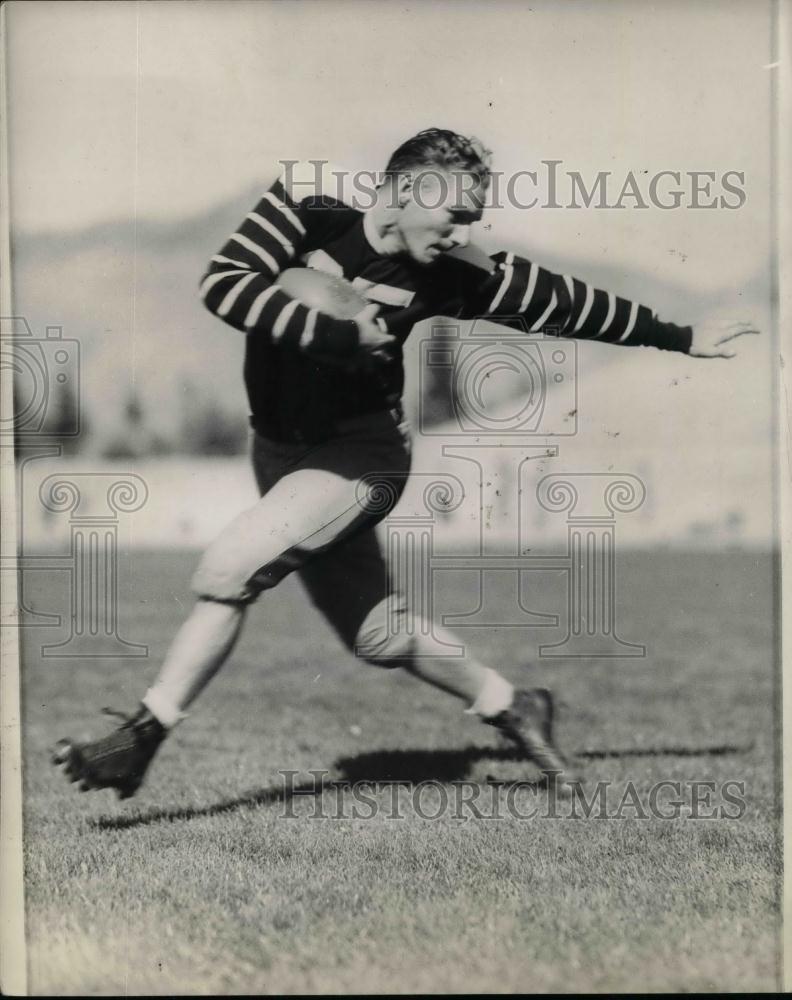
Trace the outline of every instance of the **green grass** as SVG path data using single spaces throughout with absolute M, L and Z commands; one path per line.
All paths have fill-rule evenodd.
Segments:
M 291 579 L 259 603 L 233 658 L 162 752 L 138 798 L 118 804 L 109 792 L 80 796 L 47 763 L 47 750 L 57 737 L 101 731 L 100 706 L 131 706 L 153 676 L 176 624 L 190 603 L 187 586 L 193 555 L 132 555 L 127 563 L 120 625 L 125 638 L 150 644 L 148 660 L 43 661 L 36 651 L 52 637 L 30 629 L 25 636 L 24 675 L 27 925 L 31 987 L 38 994 L 180 993 L 657 991 L 770 990 L 777 987 L 780 849 L 773 767 L 775 689 L 772 646 L 772 569 L 769 557 L 740 554 L 690 555 L 657 552 L 622 556 L 618 610 L 621 635 L 649 647 L 646 660 L 537 661 L 542 632 L 502 629 L 469 633 L 470 646 L 517 682 L 550 684 L 568 706 L 560 718 L 564 742 L 583 757 L 587 782 L 608 778 L 619 791 L 631 780 L 643 795 L 656 781 L 745 781 L 746 812 L 740 819 L 692 820 L 686 808 L 678 819 L 474 819 L 421 819 L 411 807 L 411 779 L 504 780 L 530 776 L 530 766 L 497 756 L 495 735 L 452 701 L 407 676 L 357 664 L 338 645 Z M 334 779 L 406 779 L 399 798 L 406 818 L 392 819 L 392 788 L 380 788 L 376 817 L 351 819 L 350 792 L 324 791 L 325 819 L 314 819 L 315 798 L 292 799 L 293 818 L 284 817 L 279 769 L 327 768 Z M 52 578 L 30 588 L 36 608 L 51 609 L 62 594 Z M 459 580 L 439 595 L 444 608 L 469 599 Z M 550 599 L 536 598 L 537 609 L 552 610 Z M 333 818 L 339 797 L 347 818 Z M 706 752 L 730 744 L 741 752 Z

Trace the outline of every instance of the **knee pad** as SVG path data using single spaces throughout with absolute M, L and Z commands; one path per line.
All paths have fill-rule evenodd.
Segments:
M 358 629 L 353 645 L 354 654 L 372 664 L 388 668 L 402 666 L 405 660 L 412 656 L 414 648 L 414 635 L 408 632 L 409 612 L 401 595 L 393 594 L 372 608 Z

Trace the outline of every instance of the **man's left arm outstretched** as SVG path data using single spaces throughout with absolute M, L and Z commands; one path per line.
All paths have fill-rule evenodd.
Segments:
M 704 358 L 730 358 L 736 356 L 735 341 L 741 336 L 760 332 L 752 322 L 737 320 L 709 321 L 686 327 L 662 321 L 646 306 L 597 288 L 586 282 L 566 274 L 557 274 L 511 252 L 495 254 L 491 259 L 494 267 L 486 277 L 468 287 L 464 315 L 468 318 L 479 317 L 534 332 L 551 332 L 560 337 L 577 338 L 627 346 L 651 346 Z

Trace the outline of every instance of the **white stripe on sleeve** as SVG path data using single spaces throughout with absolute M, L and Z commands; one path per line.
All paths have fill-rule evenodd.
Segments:
M 286 249 L 290 256 L 294 256 L 294 246 L 275 226 L 262 216 L 255 212 L 251 212 L 246 217 L 254 222 L 271 235 Z
M 581 312 L 573 331 L 575 333 L 579 332 L 588 316 L 594 301 L 594 294 L 593 289 L 590 285 L 586 284 L 586 294 L 584 304 Z
M 275 276 L 280 273 L 280 267 L 271 255 L 252 240 L 242 234 L 236 233 L 230 239 L 237 242 L 262 260 Z
M 620 343 L 625 341 L 631 333 L 635 325 L 639 306 L 638 303 L 632 302 L 627 327 L 623 335 L 619 339 Z
M 610 326 L 615 315 L 616 307 L 615 297 L 612 292 L 608 292 L 608 311 L 601 327 L 596 337 L 602 336 Z
M 289 320 L 300 304 L 297 300 L 291 300 L 281 311 L 272 329 L 272 334 L 273 340 L 279 340 L 285 332 Z
M 574 306 L 574 286 L 571 277 L 567 275 L 562 275 L 563 279 L 567 289 L 569 298 L 569 312 L 566 321 L 561 329 L 561 333 L 565 332 L 571 319 L 573 306 Z
M 535 332 L 541 330 L 544 325 L 551 315 L 557 306 L 557 298 L 555 290 L 553 290 L 550 302 L 546 310 L 541 316 L 531 327 L 531 332 Z
M 228 292 L 219 306 L 217 314 L 220 316 L 226 316 L 230 311 L 238 297 L 245 287 L 258 276 L 254 272 L 250 272 L 244 277 L 238 280 Z
M 269 299 L 278 291 L 282 290 L 280 286 L 276 284 L 271 286 L 258 295 L 252 304 L 244 322 L 244 326 L 249 328 L 255 325 L 259 318 L 264 307 Z
M 538 266 L 531 262 L 529 265 L 529 278 L 527 288 L 519 307 L 519 313 L 524 313 L 530 304 L 535 290 L 539 270 Z
M 492 314 L 503 299 L 510 284 L 513 279 L 514 271 L 513 263 L 514 255 L 511 251 L 506 257 L 506 266 L 504 267 L 502 280 L 498 290 L 491 303 L 487 312 Z
M 212 255 L 211 261 L 222 264 L 230 264 L 240 268 L 244 268 L 246 270 L 251 270 L 250 265 L 245 262 L 226 257 L 220 254 Z
M 268 201 L 279 211 L 283 214 L 286 219 L 294 226 L 301 235 L 305 235 L 305 229 L 299 219 L 290 208 L 276 198 L 271 192 L 266 192 L 263 198 Z
M 310 309 L 307 316 L 305 326 L 298 345 L 302 348 L 309 346 L 313 341 L 315 325 L 318 313 L 316 309 Z
M 250 268 L 246 267 L 244 269 L 234 270 L 226 270 L 213 273 L 207 276 L 202 283 L 199 290 L 202 297 L 205 297 L 212 288 L 221 280 L 230 276 L 246 274 L 250 272 Z

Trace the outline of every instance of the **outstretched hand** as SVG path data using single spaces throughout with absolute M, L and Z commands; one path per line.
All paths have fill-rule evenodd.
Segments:
M 757 326 L 749 321 L 717 320 L 704 322 L 693 326 L 693 335 L 689 354 L 694 357 L 707 358 L 734 358 L 738 354 L 735 343 L 736 339 L 748 335 L 755 335 L 761 333 Z

